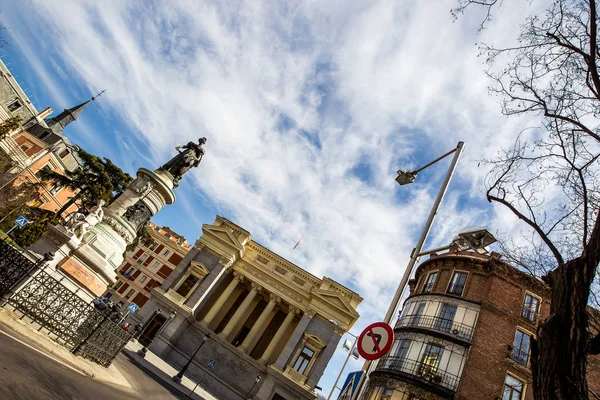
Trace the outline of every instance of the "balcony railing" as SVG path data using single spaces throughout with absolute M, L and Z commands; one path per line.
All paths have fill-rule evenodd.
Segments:
M 409 327 L 422 328 L 442 333 L 459 338 L 463 340 L 472 341 L 472 338 L 474 330 L 471 326 L 448 319 L 442 318 L 437 316 L 417 315 L 407 315 L 400 318 L 395 326 L 396 328 Z
M 524 367 L 528 367 L 529 355 L 529 351 L 524 349 L 518 348 L 512 348 L 512 350 L 509 356 L 511 360 Z
M 460 377 L 451 373 L 444 371 L 437 366 L 399 357 L 385 357 L 380 360 L 377 365 L 377 371 L 389 371 L 407 374 L 416 380 L 448 389 L 455 392 L 460 382 Z

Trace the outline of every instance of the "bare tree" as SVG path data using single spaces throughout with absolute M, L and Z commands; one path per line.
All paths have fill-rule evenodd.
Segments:
M 595 0 L 556 0 L 543 14 L 530 16 L 521 28 L 516 47 L 500 48 L 483 44 L 480 48 L 489 66 L 487 73 L 492 82 L 490 92 L 502 97 L 502 110 L 505 115 L 531 114 L 541 116 L 540 128 L 524 130 L 514 144 L 490 161 L 492 168 L 487 184 L 487 200 L 505 206 L 524 223 L 528 232 L 523 236 L 504 243 L 505 251 L 511 261 L 543 279 L 553 289 L 549 317 L 539 323 L 531 354 L 534 399 L 584 399 L 589 397 L 586 377 L 587 355 L 590 350 L 600 349 L 591 338 L 598 330 L 589 326 L 588 303 L 600 260 L 600 221 L 598 214 L 600 203 L 600 134 L 600 76 L 598 68 L 598 20 Z M 490 20 L 493 7 L 499 4 L 497 0 L 458 0 L 459 5 L 453 12 L 456 16 L 472 5 L 485 7 L 485 13 L 481 28 Z

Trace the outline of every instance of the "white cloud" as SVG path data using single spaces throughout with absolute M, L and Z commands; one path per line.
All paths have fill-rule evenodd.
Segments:
M 477 21 L 466 17 L 453 24 L 449 12 L 454 2 L 379 1 L 362 4 L 355 2 L 258 2 L 234 3 L 188 1 L 145 3 L 50 0 L 29 0 L 7 14 L 23 12 L 42 23 L 66 69 L 89 88 L 106 87 L 108 95 L 102 101 L 103 112 L 122 119 L 118 132 L 130 131 L 137 139 L 120 138 L 118 143 L 131 161 L 136 140 L 148 141 L 151 154 L 138 150 L 138 157 L 151 161 L 169 159 L 173 146 L 207 135 L 207 154 L 200 167 L 192 173 L 204 196 L 219 210 L 252 233 L 257 240 L 315 274 L 328 276 L 349 285 L 365 298 L 355 333 L 371 321 L 382 318 L 432 203 L 446 166 L 440 165 L 416 185 L 399 188 L 394 181 L 394 171 L 401 166 L 417 166 L 454 147 L 459 139 L 468 142 L 455 182 L 438 216 L 429 245 L 444 244 L 462 227 L 475 224 L 513 229 L 505 213 L 493 214 L 483 201 L 480 184 L 485 173 L 476 163 L 513 139 L 524 121 L 508 121 L 500 115 L 496 99 L 487 98 L 487 83 L 475 46 Z M 502 26 L 492 24 L 486 34 L 490 40 L 505 40 L 506 32 L 513 32 L 523 11 L 516 6 L 501 10 Z M 41 61 L 45 55 L 26 52 L 42 82 L 62 97 L 60 90 L 54 87 Z M 11 27 L 24 50 L 33 39 L 26 23 Z M 192 214 L 195 202 L 190 191 L 179 191 L 181 205 Z M 322 388 L 331 387 L 339 355 L 326 374 Z M 290 250 L 302 234 L 302 243 L 294 252 Z

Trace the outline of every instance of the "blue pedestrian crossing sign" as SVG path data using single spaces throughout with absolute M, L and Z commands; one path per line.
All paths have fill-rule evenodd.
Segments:
M 20 216 L 16 218 L 14 222 L 19 228 L 21 228 L 26 225 L 29 221 L 24 217 L 22 216 Z
M 139 308 L 137 304 L 133 302 L 132 302 L 127 308 L 129 312 L 134 313 Z
M 213 359 L 210 359 L 207 365 L 209 369 L 210 368 L 211 369 L 215 367 L 217 363 L 217 361 Z

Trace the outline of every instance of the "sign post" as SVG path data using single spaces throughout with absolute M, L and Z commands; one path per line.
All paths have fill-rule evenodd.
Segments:
M 376 322 L 366 327 L 364 331 L 360 335 L 358 339 L 358 353 L 364 358 L 368 360 L 373 360 L 378 359 L 385 355 L 392 347 L 394 340 L 394 336 L 393 329 L 387 324 L 383 322 Z
M 23 216 L 19 216 L 14 220 L 15 226 L 14 226 L 6 232 L 6 236 L 16 228 L 21 228 L 26 225 L 29 221 L 24 217 Z
M 132 313 L 136 312 L 139 307 L 138 306 L 136 303 L 132 302 L 128 307 L 128 311 L 119 322 L 119 324 L 124 321 L 125 318 L 131 313 Z

